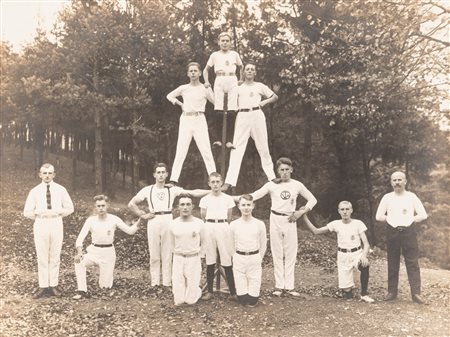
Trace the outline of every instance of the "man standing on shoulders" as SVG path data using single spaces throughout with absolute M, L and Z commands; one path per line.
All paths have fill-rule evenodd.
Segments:
M 404 257 L 411 291 L 412 300 L 420 305 L 426 303 L 421 296 L 421 280 L 419 262 L 418 264 L 419 253 L 416 229 L 413 225 L 427 219 L 427 215 L 423 205 L 419 198 L 413 193 L 406 190 L 406 177 L 403 172 L 397 171 L 391 175 L 391 184 L 394 191 L 389 193 L 385 194 L 381 200 L 376 213 L 376 221 L 387 222 L 386 231 L 388 270 L 388 293 L 385 300 L 390 301 L 397 298 L 399 276 L 400 258 L 402 253 Z
M 193 205 L 192 198 L 187 194 L 180 195 L 178 204 L 180 213 L 180 217 L 173 220 L 169 227 L 171 242 L 173 253 L 172 288 L 175 306 L 179 306 L 185 304 L 190 305 L 194 304 L 200 299 L 202 292 L 200 287 L 201 273 L 201 257 L 205 252 L 206 236 L 203 220 L 192 216 Z
M 271 89 L 262 83 L 253 81 L 256 75 L 256 69 L 254 64 L 247 64 L 244 69 L 244 83 L 238 87 L 238 104 L 239 108 L 236 120 L 233 143 L 235 147 L 230 154 L 230 162 L 223 188 L 225 192 L 231 187 L 235 187 L 237 182 L 243 157 L 250 137 L 254 140 L 256 148 L 259 153 L 262 167 L 269 181 L 276 179 L 268 144 L 268 136 L 266 124 L 266 119 L 262 108 L 267 105 L 276 101 L 278 97 Z
M 34 220 L 34 238 L 38 265 L 39 287 L 33 297 L 37 299 L 48 295 L 53 296 L 61 296 L 61 291 L 57 288 L 58 284 L 60 261 L 60 257 L 63 240 L 63 222 L 62 218 L 69 215 L 74 212 L 74 207 L 71 199 L 66 189 L 53 181 L 55 174 L 55 168 L 50 164 L 46 163 L 41 166 L 39 174 L 42 183 L 33 188 L 29 193 L 24 208 L 24 216 L 30 219 Z
M 168 176 L 168 166 L 164 163 L 156 163 L 153 170 L 153 175 L 155 179 L 155 184 L 144 187 L 132 198 L 128 205 L 130 209 L 134 214 L 147 221 L 147 229 L 150 258 L 150 265 L 151 287 L 159 287 L 162 273 L 162 285 L 166 287 L 170 287 L 172 278 L 171 274 L 172 264 L 172 255 L 168 227 L 173 218 L 172 213 L 172 208 L 175 198 L 182 193 L 188 193 L 195 197 L 201 197 L 209 193 L 209 190 L 185 190 L 178 186 L 166 185 L 166 180 Z M 146 200 L 148 207 L 148 212 L 141 209 L 138 204 Z
M 298 248 L 298 237 L 296 221 L 304 214 L 310 211 L 315 205 L 317 201 L 313 194 L 300 182 L 290 178 L 294 168 L 292 162 L 289 158 L 283 157 L 277 160 L 276 166 L 281 182 L 277 183 L 270 181 L 251 194 L 256 201 L 269 193 L 272 202 L 270 218 L 270 245 L 273 258 L 275 281 L 275 290 L 272 295 L 281 296 L 284 291 L 293 296 L 301 296 L 298 292 L 294 290 L 295 270 L 295 266 Z M 307 204 L 296 210 L 297 197 L 300 195 L 307 200 Z

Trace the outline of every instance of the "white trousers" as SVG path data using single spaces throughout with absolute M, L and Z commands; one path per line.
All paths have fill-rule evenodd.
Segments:
M 273 164 L 268 145 L 268 138 L 265 115 L 262 110 L 254 110 L 256 111 L 242 112 L 237 113 L 233 143 L 236 148 L 231 151 L 230 156 L 230 162 L 225 182 L 232 186 L 236 186 L 242 161 L 247 145 L 249 137 L 252 137 L 255 143 L 256 148 L 260 156 L 262 167 L 269 181 L 277 177 L 276 176 L 273 168 Z
M 215 264 L 217 260 L 217 250 L 219 251 L 221 266 L 227 267 L 232 265 L 231 259 L 232 255 L 232 246 L 231 235 L 228 223 L 213 223 L 205 222 L 206 234 L 206 264 L 209 265 Z
M 176 306 L 184 303 L 193 304 L 197 302 L 201 296 L 202 292 L 200 287 L 201 273 L 201 261 L 200 256 L 184 257 L 173 254 L 172 286 L 172 290 L 174 297 L 174 302 Z
M 261 264 L 262 260 L 260 254 L 250 255 L 241 255 L 237 253 L 233 255 L 233 271 L 237 295 L 240 296 L 247 294 L 254 297 L 259 297 L 260 293 L 262 272 L 262 268 Z
M 170 180 L 173 181 L 178 182 L 181 172 L 183 164 L 187 155 L 190 144 L 193 138 L 197 145 L 206 167 L 208 174 L 216 171 L 216 167 L 211 149 L 207 123 L 204 114 L 197 116 L 180 116 L 178 138 L 175 158 L 172 166 L 172 170 Z
M 99 288 L 111 288 L 113 284 L 113 276 L 116 258 L 115 247 L 96 247 L 92 245 L 87 247 L 87 253 L 83 255 L 82 259 L 79 263 L 75 263 L 75 268 L 78 290 L 83 291 L 87 291 L 86 272 L 87 267 L 94 265 L 99 266 Z
M 271 213 L 270 218 L 270 243 L 274 266 L 275 284 L 275 288 L 290 290 L 294 289 L 295 268 L 298 246 L 298 241 L 297 226 L 295 222 L 292 223 L 288 222 L 288 216 L 281 216 Z
M 38 267 L 39 288 L 55 287 L 58 285 L 58 281 L 60 264 L 60 257 L 63 240 L 63 222 L 61 217 L 50 219 L 36 219 L 34 223 L 34 238 Z
M 227 107 L 227 111 L 238 111 L 238 105 L 237 103 L 238 99 L 238 81 L 236 76 L 217 76 L 214 83 L 214 100 L 215 104 L 214 109 L 217 110 L 223 110 L 224 96 L 225 93 L 228 93 Z
M 150 266 L 151 286 L 155 286 L 160 284 L 161 275 L 162 273 L 162 284 L 165 286 L 171 286 L 172 253 L 169 233 L 168 229 L 169 225 L 173 218 L 171 213 L 164 215 L 156 215 L 155 218 L 148 220 L 147 225 L 147 230 L 149 250 L 150 260 Z
M 350 288 L 354 287 L 354 278 L 353 271 L 357 269 L 363 252 L 363 249 L 353 252 L 342 252 L 338 251 L 337 258 L 338 276 L 338 280 L 339 288 Z

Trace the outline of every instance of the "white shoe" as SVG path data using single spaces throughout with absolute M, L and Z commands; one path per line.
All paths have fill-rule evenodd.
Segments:
M 288 291 L 288 295 L 289 294 L 292 296 L 296 297 L 300 297 L 301 295 L 300 293 L 293 290 L 292 291 Z
M 272 295 L 277 296 L 278 296 L 278 297 L 282 295 L 282 291 L 280 290 L 276 290 L 274 291 L 273 291 Z
M 376 301 L 367 295 L 364 296 L 361 296 L 361 300 L 367 303 L 372 303 Z

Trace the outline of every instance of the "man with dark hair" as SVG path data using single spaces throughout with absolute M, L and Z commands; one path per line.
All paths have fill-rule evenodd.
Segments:
M 62 218 L 69 215 L 75 210 L 71 199 L 66 189 L 62 186 L 54 182 L 55 172 L 53 165 L 46 163 L 41 166 L 39 173 L 42 182 L 31 190 L 28 195 L 24 208 L 24 216 L 30 219 L 34 220 L 34 239 L 38 264 L 39 289 L 35 293 L 33 297 L 37 299 L 48 295 L 53 296 L 61 296 L 61 291 L 57 288 L 59 276 L 60 258 L 63 240 L 63 222 Z
M 115 266 L 116 256 L 115 249 L 113 245 L 115 230 L 118 228 L 130 235 L 134 234 L 138 230 L 139 218 L 131 227 L 126 224 L 117 216 L 108 213 L 109 201 L 107 196 L 103 195 L 98 195 L 93 198 L 95 205 L 95 214 L 87 219 L 82 228 L 76 241 L 76 246 L 77 252 L 74 258 L 75 264 L 75 270 L 78 288 L 78 293 L 72 298 L 77 300 L 88 297 L 87 293 L 86 272 L 86 268 L 92 265 L 97 265 L 99 268 L 99 284 L 100 288 L 111 288 L 113 284 L 113 275 Z M 87 253 L 83 255 L 83 242 L 90 231 L 92 242 L 86 249 Z
M 207 194 L 209 190 L 185 190 L 178 186 L 166 186 L 166 180 L 168 176 L 168 166 L 164 163 L 156 163 L 154 167 L 153 175 L 156 183 L 142 188 L 130 201 L 128 206 L 133 213 L 147 221 L 147 229 L 150 259 L 150 266 L 151 286 L 156 287 L 160 285 L 162 273 L 162 285 L 170 288 L 171 284 L 172 254 L 169 237 L 168 227 L 173 218 L 172 213 L 172 208 L 175 198 L 182 193 L 189 193 L 196 197 L 200 197 Z M 141 209 L 138 205 L 144 201 L 147 202 L 148 210 Z
M 403 172 L 397 171 L 392 174 L 390 181 L 394 191 L 384 195 L 381 200 L 376 213 L 376 220 L 386 222 L 387 253 L 388 267 L 388 293 L 385 299 L 387 301 L 395 300 L 397 297 L 400 261 L 401 253 L 404 257 L 411 291 L 412 300 L 419 304 L 424 304 L 425 302 L 421 295 L 421 282 L 420 269 L 418 261 L 419 256 L 419 252 L 416 229 L 414 225 L 427 219 L 427 214 L 421 201 L 414 193 L 406 190 L 406 177 Z
M 293 167 L 292 161 L 288 158 L 283 157 L 278 159 L 276 164 L 277 172 L 281 181 L 277 183 L 270 181 L 251 194 L 256 201 L 269 193 L 272 202 L 270 218 L 270 243 L 274 266 L 275 282 L 275 291 L 272 293 L 277 296 L 281 296 L 284 290 L 293 296 L 300 296 L 300 294 L 294 290 L 295 277 L 294 273 L 298 247 L 298 238 L 296 222 L 302 215 L 310 211 L 315 205 L 317 201 L 313 194 L 300 182 L 291 178 Z M 306 205 L 296 210 L 297 197 L 300 195 L 307 200 Z

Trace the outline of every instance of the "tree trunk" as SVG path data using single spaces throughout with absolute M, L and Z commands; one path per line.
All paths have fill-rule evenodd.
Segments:
M 75 132 L 73 136 L 72 156 L 72 188 L 74 192 L 76 190 L 76 186 L 77 178 L 76 180 L 77 172 L 77 163 L 79 152 L 79 138 L 78 132 Z
M 101 108 L 99 106 L 95 106 L 95 114 L 94 118 L 95 128 L 95 145 L 94 156 L 95 178 L 95 193 L 98 194 L 102 193 L 104 190 L 103 179 L 102 181 L 103 173 L 103 167 L 102 162 L 103 152 L 102 125 L 102 121 L 103 121 Z M 99 82 L 99 78 L 97 60 L 94 64 L 93 75 L 93 85 L 96 92 L 98 92 Z
M 304 151 L 303 158 L 304 160 L 302 164 L 304 176 L 304 180 L 307 186 L 311 185 L 312 168 L 311 170 L 312 152 L 312 138 L 313 120 L 312 116 L 313 112 L 313 107 L 309 102 L 305 107 L 305 111 L 304 134 Z

